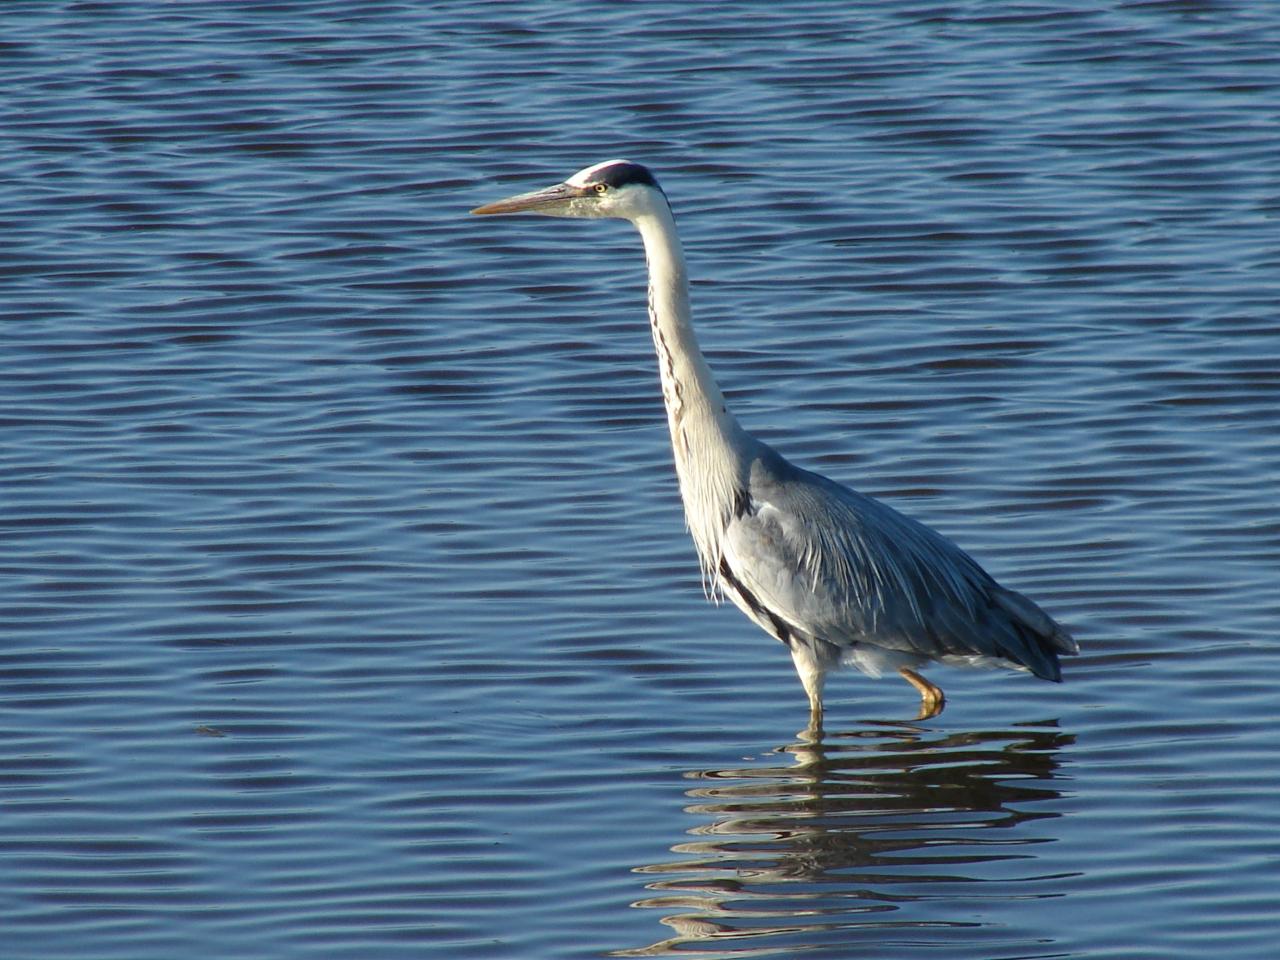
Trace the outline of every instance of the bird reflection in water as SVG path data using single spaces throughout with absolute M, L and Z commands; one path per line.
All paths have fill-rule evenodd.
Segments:
M 1026 902 L 1061 897 L 1064 878 L 1039 865 L 1037 846 L 1055 839 L 1043 822 L 1058 817 L 1059 751 L 1073 741 L 1051 722 L 1000 731 L 939 732 L 912 724 L 885 724 L 776 749 L 778 763 L 724 770 L 692 771 L 685 775 L 698 781 L 686 810 L 704 821 L 688 832 L 695 838 L 671 848 L 680 859 L 638 868 L 637 872 L 659 876 L 646 886 L 654 894 L 632 905 L 671 911 L 663 920 L 676 934 L 649 947 L 617 951 L 614 956 L 757 957 L 842 947 L 874 947 L 874 956 L 957 956 L 963 940 L 986 952 L 1017 956 L 1053 954 Z M 1018 911 L 1002 911 L 999 904 L 1016 902 Z

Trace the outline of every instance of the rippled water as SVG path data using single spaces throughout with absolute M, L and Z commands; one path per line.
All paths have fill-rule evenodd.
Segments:
M 1134 2 L 1078 9 L 1039 3 L 704 4 L 15 2 L 0 13 L 0 350 L 0 909 L 4 958 L 663 956 L 1272 958 L 1280 928 L 1280 754 L 1275 745 L 1280 553 L 1280 231 L 1280 7 L 1265 3 Z M 654 166 L 681 217 L 703 343 L 742 421 L 784 452 L 934 524 L 1071 626 L 1084 648 L 1061 687 L 1014 675 L 941 671 L 948 711 L 920 724 L 906 684 L 840 676 L 830 684 L 826 740 L 797 740 L 807 709 L 785 653 L 732 610 L 706 605 L 680 515 L 643 307 L 643 257 L 625 225 L 468 219 L 468 208 L 620 154 Z

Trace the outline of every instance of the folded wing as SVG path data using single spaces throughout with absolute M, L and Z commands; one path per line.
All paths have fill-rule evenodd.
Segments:
M 924 659 L 979 663 L 997 662 L 1024 668 L 1045 679 L 1060 680 L 1057 653 L 1076 653 L 1072 638 L 1031 600 L 1002 587 L 969 556 L 944 537 L 879 502 L 821 476 L 795 467 L 766 447 L 752 464 L 746 495 L 726 530 L 722 560 L 726 572 L 769 613 L 795 634 L 814 637 L 843 648 L 866 644 Z

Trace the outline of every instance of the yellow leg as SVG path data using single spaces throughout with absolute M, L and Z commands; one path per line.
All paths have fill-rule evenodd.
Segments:
M 926 720 L 935 717 L 941 713 L 945 705 L 945 696 L 942 690 L 911 669 L 905 667 L 900 669 L 899 673 L 905 679 L 921 694 L 921 706 L 920 713 L 917 719 Z
M 820 736 L 822 731 L 823 714 L 822 693 L 824 682 L 824 668 L 807 645 L 796 643 L 791 648 L 791 653 L 796 670 L 808 697 L 811 711 L 808 732 Z
M 823 707 L 820 693 L 816 696 L 810 695 L 810 702 L 811 713 L 808 731 L 821 736 L 823 725 Z

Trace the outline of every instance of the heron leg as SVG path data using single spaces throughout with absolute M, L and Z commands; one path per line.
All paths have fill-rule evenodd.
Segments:
M 917 719 L 922 720 L 932 719 L 941 713 L 945 705 L 945 696 L 942 690 L 911 669 L 904 667 L 899 670 L 900 675 L 912 685 L 921 695 L 921 706 L 920 713 Z
M 810 715 L 809 732 L 817 734 L 821 734 L 823 725 L 823 706 L 820 694 L 814 697 L 811 693 L 810 698 Z
M 790 650 L 797 673 L 808 697 L 810 706 L 810 721 L 808 732 L 821 734 L 823 721 L 823 710 L 822 695 L 825 672 L 821 663 L 812 650 L 806 645 L 799 643 L 792 643 Z

